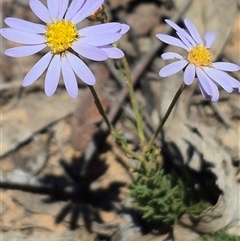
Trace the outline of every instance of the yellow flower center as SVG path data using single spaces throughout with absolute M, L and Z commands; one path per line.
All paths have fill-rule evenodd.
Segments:
M 189 54 L 188 52 L 187 60 L 191 63 L 198 66 L 211 66 L 212 62 L 212 55 L 209 50 L 206 47 L 198 45 L 196 46 L 190 50 Z
M 74 24 L 69 20 L 58 20 L 55 22 L 53 22 L 47 25 L 46 29 L 45 38 L 47 42 L 47 44 L 53 54 L 59 54 L 64 52 L 71 47 L 73 42 L 77 40 L 79 37 L 77 30 L 76 25 Z

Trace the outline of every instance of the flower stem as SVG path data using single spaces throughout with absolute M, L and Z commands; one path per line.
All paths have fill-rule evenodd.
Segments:
M 96 106 L 99 112 L 102 116 L 109 129 L 110 133 L 112 134 L 115 139 L 115 141 L 118 136 L 118 134 L 109 120 L 107 116 L 96 92 L 93 86 L 88 85 L 89 88 L 94 98 Z M 121 142 L 117 142 L 118 146 L 122 149 L 125 154 L 127 154 L 133 158 L 143 163 L 144 162 L 143 158 L 134 152 L 130 150 L 127 146 L 123 144 L 123 142 L 119 141 Z
M 109 129 L 110 133 L 115 137 L 116 137 L 117 133 L 114 128 L 110 121 L 109 120 L 105 112 L 100 100 L 99 99 L 99 98 L 93 86 L 88 85 L 89 88 L 94 98 L 96 106 L 97 107 L 99 112 L 102 116 Z
M 141 143 L 144 143 L 145 141 L 145 137 L 143 129 L 142 117 L 140 114 L 139 109 L 137 103 L 132 81 L 130 69 L 127 61 L 125 57 L 124 58 L 123 56 L 122 61 L 124 68 L 126 76 L 126 82 L 128 87 L 130 100 L 132 105 L 133 110 L 136 118 L 137 128 L 139 138 Z
M 176 103 L 186 86 L 184 83 L 183 83 L 178 90 L 175 95 L 166 112 L 161 122 L 157 128 L 151 139 L 145 147 L 144 146 L 145 153 L 149 150 L 150 150 L 159 133 L 161 132 L 162 128 L 164 125 L 170 114 L 174 107 Z
M 147 162 L 142 158 L 143 157 L 137 154 L 131 150 L 126 146 L 124 145 L 120 145 L 118 144 L 121 148 L 126 156 L 127 155 L 128 155 L 132 158 L 139 161 L 145 166 L 145 162 Z

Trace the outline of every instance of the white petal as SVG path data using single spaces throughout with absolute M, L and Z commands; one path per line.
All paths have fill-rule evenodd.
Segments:
M 49 52 L 40 59 L 32 68 L 25 77 L 22 84 L 23 86 L 27 86 L 31 84 L 39 78 L 46 69 L 48 66 L 53 56 L 50 52 Z

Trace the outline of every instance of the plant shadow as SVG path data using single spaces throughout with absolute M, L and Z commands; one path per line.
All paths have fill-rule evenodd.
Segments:
M 87 175 L 83 176 L 79 175 L 81 172 L 81 162 L 78 160 L 73 160 L 71 165 L 62 160 L 60 160 L 60 163 L 67 175 L 66 177 L 57 177 L 53 175 L 49 175 L 42 178 L 41 181 L 45 186 L 50 186 L 52 191 L 48 193 L 49 197 L 43 201 L 50 203 L 61 201 L 67 202 L 66 204 L 58 214 L 55 221 L 57 224 L 69 218 L 70 229 L 75 230 L 79 225 L 79 219 L 83 220 L 83 222 L 87 230 L 92 232 L 92 222 L 103 223 L 100 213 L 101 210 L 108 211 L 113 211 L 115 208 L 115 203 L 120 202 L 119 194 L 121 188 L 127 184 L 125 183 L 112 181 L 106 189 L 101 187 L 96 190 L 91 190 L 91 184 L 103 175 L 107 171 L 108 167 L 104 161 L 95 160 L 88 166 Z

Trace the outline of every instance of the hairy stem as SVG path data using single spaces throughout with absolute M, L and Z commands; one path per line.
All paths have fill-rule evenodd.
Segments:
M 125 57 L 124 58 L 123 56 L 122 61 L 124 68 L 126 76 L 126 82 L 128 87 L 130 100 L 132 105 L 136 120 L 137 126 L 138 135 L 141 143 L 144 143 L 145 141 L 145 137 L 143 128 L 142 117 L 140 114 L 139 109 L 137 103 L 132 81 L 130 69 L 127 61 Z
M 162 128 L 167 120 L 174 107 L 177 102 L 177 101 L 182 93 L 186 86 L 184 83 L 183 83 L 178 90 L 175 95 L 166 112 L 162 120 L 156 130 L 151 139 L 145 147 L 144 146 L 145 153 L 149 150 L 150 150 L 154 143 L 159 133 L 161 132 Z
M 88 85 L 89 88 L 94 98 L 96 107 L 97 107 L 99 112 L 102 116 L 109 129 L 110 133 L 115 137 L 117 136 L 117 132 L 115 130 L 113 126 L 109 120 L 105 112 L 100 100 L 99 99 L 99 98 L 93 86 Z
M 109 120 L 107 116 L 96 92 L 93 86 L 88 86 L 94 98 L 96 106 L 97 107 L 99 112 L 102 116 L 109 129 L 110 133 L 112 134 L 115 139 L 115 141 L 118 136 L 118 134 Z M 123 144 L 123 142 L 119 141 L 121 142 L 117 142 L 118 146 L 122 149 L 124 153 L 128 155 L 132 158 L 137 160 L 143 163 L 144 162 L 143 158 L 134 152 L 130 150 L 127 146 Z

